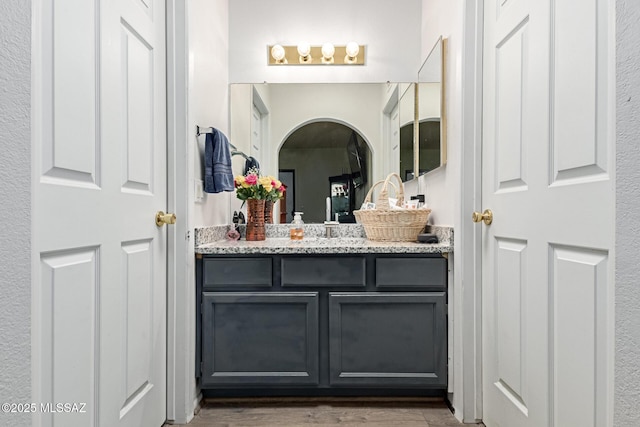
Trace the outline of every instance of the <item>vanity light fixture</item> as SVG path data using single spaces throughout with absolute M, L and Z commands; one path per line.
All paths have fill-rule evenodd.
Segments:
M 335 45 L 331 43 L 326 43 L 322 45 L 313 45 L 305 42 L 300 43 L 296 46 L 290 45 L 283 45 L 277 44 L 268 46 L 268 65 L 365 65 L 365 46 L 354 42 L 350 42 L 345 45 Z

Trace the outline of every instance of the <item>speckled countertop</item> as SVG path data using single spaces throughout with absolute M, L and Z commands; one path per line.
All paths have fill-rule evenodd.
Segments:
M 266 241 L 247 241 L 243 238 L 237 241 L 225 239 L 226 232 L 231 228 L 227 225 L 197 228 L 195 232 L 195 253 L 200 254 L 325 254 L 380 253 L 446 253 L 453 252 L 453 231 L 451 227 L 430 226 L 429 232 L 436 234 L 440 242 L 436 244 L 424 244 L 412 242 L 383 242 L 368 240 L 365 236 L 362 226 L 358 224 L 340 224 L 335 230 L 336 237 L 328 238 L 324 237 L 325 227 L 321 224 L 305 224 L 305 238 L 300 241 L 293 241 L 288 238 L 289 225 L 266 225 Z

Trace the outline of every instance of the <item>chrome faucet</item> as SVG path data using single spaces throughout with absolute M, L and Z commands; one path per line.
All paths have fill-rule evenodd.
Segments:
M 328 238 L 332 238 L 332 229 L 339 225 L 339 222 L 335 221 L 326 221 L 324 222 L 325 228 L 325 237 Z

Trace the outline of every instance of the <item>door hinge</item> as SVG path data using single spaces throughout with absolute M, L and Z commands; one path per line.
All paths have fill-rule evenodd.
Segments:
M 186 233 L 186 240 L 189 241 L 190 239 L 190 231 L 189 229 Z

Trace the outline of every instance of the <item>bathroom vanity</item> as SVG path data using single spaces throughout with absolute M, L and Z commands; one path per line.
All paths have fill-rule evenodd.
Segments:
M 446 254 L 452 250 L 448 242 L 432 245 L 413 243 L 381 243 L 352 237 L 329 239 L 314 236 L 298 242 L 276 237 L 262 242 L 222 241 L 201 244 L 196 247 L 197 312 L 197 376 L 206 395 L 290 394 L 299 395 L 390 394 L 408 391 L 417 394 L 442 394 L 447 388 L 447 288 L 448 264 Z

